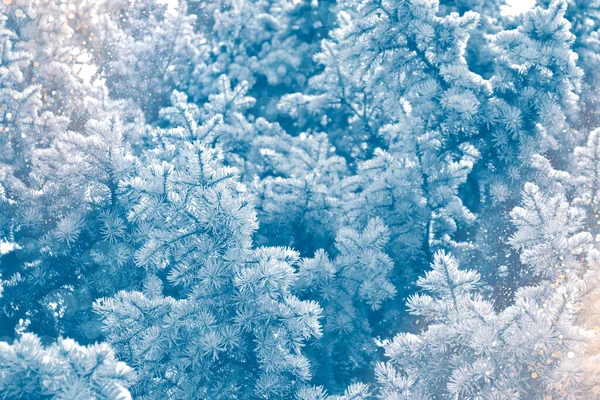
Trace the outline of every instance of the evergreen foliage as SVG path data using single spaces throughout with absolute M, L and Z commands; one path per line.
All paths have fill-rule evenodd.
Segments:
M 10 346 L 5 342 L 0 342 L 0 389 L 6 398 L 41 399 L 115 399 L 124 400 L 132 398 L 128 389 L 135 380 L 135 375 L 132 369 L 116 359 L 114 353 L 110 347 L 104 344 L 98 344 L 85 347 L 79 345 L 72 340 L 59 338 L 57 342 L 45 347 L 34 334 L 27 333 Z
M 298 263 L 298 253 L 281 247 L 252 247 L 252 234 L 256 228 L 256 215 L 246 189 L 239 181 L 237 170 L 223 165 L 220 151 L 205 144 L 201 139 L 208 128 L 194 124 L 173 128 L 162 134 L 162 146 L 150 151 L 137 175 L 121 181 L 121 187 L 132 204 L 127 219 L 143 231 L 144 240 L 135 252 L 135 265 L 148 271 L 143 291 L 121 291 L 112 298 L 98 299 L 93 310 L 102 317 L 108 341 L 114 344 L 120 356 L 139 369 L 140 380 L 133 392 L 146 398 L 222 398 L 258 396 L 285 397 L 301 382 L 310 381 L 311 373 L 308 359 L 299 352 L 306 340 L 322 336 L 318 317 L 322 311 L 317 303 L 299 300 L 290 290 L 298 275 L 293 266 Z M 163 296 L 163 279 L 168 283 L 171 296 Z
M 600 4 L 594 0 L 539 0 L 528 10 L 517 10 L 513 2 L 481 0 L 146 0 L 3 0 L 0 5 L 0 397 L 75 399 L 505 399 L 600 400 L 600 113 L 598 109 Z

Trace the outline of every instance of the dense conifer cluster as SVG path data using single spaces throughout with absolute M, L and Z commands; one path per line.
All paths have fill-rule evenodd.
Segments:
M 539 0 L 534 8 L 513 13 L 503 1 L 445 0 L 62 0 L 3 0 L 0 4 L 0 397 L 31 399 L 209 399 L 390 400 L 471 399 L 600 399 L 600 98 L 600 1 Z

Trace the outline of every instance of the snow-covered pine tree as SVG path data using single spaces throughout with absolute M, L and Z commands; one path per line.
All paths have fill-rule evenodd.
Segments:
M 579 94 L 583 72 L 576 64 L 577 54 L 571 49 L 576 37 L 569 31 L 570 23 L 565 17 L 567 2 L 555 0 L 547 10 L 539 7 L 525 13 L 518 28 L 497 33 L 493 40 L 496 51 L 495 71 L 490 81 L 494 90 L 494 98 L 488 119 L 494 128 L 487 147 L 497 155 L 492 157 L 498 161 L 496 173 L 509 177 L 505 184 L 509 185 L 510 179 L 516 182 L 518 187 L 528 179 L 525 173 L 514 170 L 528 165 L 532 154 L 543 154 L 576 144 L 577 136 L 571 126 L 577 117 Z
M 154 123 L 158 117 L 159 110 L 168 105 L 170 96 L 173 90 L 188 91 L 194 69 L 205 68 L 204 59 L 208 50 L 206 38 L 195 29 L 197 16 L 188 14 L 186 1 L 165 2 L 156 0 L 139 2 L 119 0 L 72 2 L 74 19 L 72 25 L 78 27 L 78 34 L 85 38 L 85 48 L 93 54 L 92 59 L 105 79 L 112 98 L 125 99 L 135 103 L 143 112 L 148 122 Z M 135 115 L 134 109 L 127 112 Z
M 419 334 L 401 333 L 392 340 L 383 343 L 389 361 L 378 365 L 376 372 L 378 380 L 378 396 L 383 399 L 475 398 L 498 399 L 545 396 L 577 399 L 594 398 L 594 371 L 587 370 L 582 362 L 594 333 L 577 327 L 576 317 L 585 283 L 592 277 L 586 274 L 584 281 L 573 272 L 573 277 L 552 285 L 548 282 L 539 286 L 524 288 L 517 293 L 514 304 L 498 313 L 492 303 L 482 297 L 478 289 L 480 277 L 476 271 L 459 269 L 457 259 L 447 254 L 438 251 L 431 269 L 417 284 L 431 294 L 417 294 L 408 301 L 410 312 L 420 317 L 425 327 Z
M 19 284 L 5 290 L 2 306 L 2 325 L 10 329 L 18 323 L 24 324 L 42 335 L 53 336 L 60 333 L 89 340 L 100 336 L 99 323 L 91 316 L 91 303 L 94 297 L 110 294 L 134 284 L 137 275 L 125 267 L 132 263 L 136 234 L 126 220 L 127 205 L 118 183 L 136 170 L 137 160 L 123 141 L 122 126 L 117 116 L 104 121 L 88 121 L 85 133 L 67 132 L 58 135 L 49 148 L 34 150 L 30 174 L 22 180 L 7 179 L 3 182 L 8 203 L 12 204 L 13 212 L 8 223 L 11 236 L 18 249 L 2 258 L 4 279 L 18 278 Z
M 303 1 L 293 2 L 274 0 L 251 1 L 247 0 L 214 2 L 209 5 L 202 2 L 181 0 L 166 3 L 161 1 L 137 2 L 111 0 L 102 2 L 90 1 L 73 4 L 75 24 L 86 38 L 86 47 L 95 53 L 94 60 L 106 78 L 112 94 L 118 98 L 130 98 L 141 104 L 149 121 L 154 123 L 160 109 L 168 105 L 168 99 L 173 88 L 183 92 L 196 103 L 206 102 L 209 96 L 222 90 L 218 77 L 226 74 L 235 87 L 245 81 L 258 102 L 251 113 L 276 118 L 276 101 L 282 93 L 303 89 L 308 77 L 314 73 L 315 65 L 309 61 L 318 48 L 318 35 L 327 36 L 328 2 Z
M 252 235 L 256 229 L 256 217 L 251 198 L 240 181 L 237 170 L 223 165 L 223 157 L 218 148 L 209 147 L 202 140 L 206 127 L 185 125 L 168 131 L 161 146 L 147 152 L 137 176 L 124 180 L 120 185 L 134 204 L 127 218 L 144 232 L 144 241 L 135 254 L 136 265 L 150 272 L 142 291 L 123 291 L 114 296 L 96 301 L 94 308 L 104 321 L 104 330 L 120 356 L 139 371 L 140 379 L 133 392 L 145 398 L 223 398 L 282 397 L 291 396 L 301 383 L 310 380 L 311 374 L 308 359 L 299 352 L 305 341 L 322 335 L 318 317 L 322 311 L 316 303 L 297 299 L 290 291 L 298 277 L 295 267 L 299 254 L 286 248 L 265 247 L 252 248 Z M 163 290 L 165 280 L 169 285 Z
M 333 240 L 339 227 L 343 211 L 342 194 L 344 192 L 343 179 L 348 173 L 346 161 L 336 154 L 325 133 L 309 134 L 303 133 L 295 137 L 287 134 L 276 124 L 270 124 L 264 120 L 258 120 L 256 124 L 259 134 L 252 145 L 260 155 L 261 175 L 253 183 L 252 188 L 257 194 L 257 206 L 261 223 L 259 234 L 262 241 L 285 244 L 291 244 L 305 254 L 310 254 L 320 248 L 333 250 Z
M 532 272 L 526 280 L 521 276 L 515 286 L 532 284 L 519 288 L 506 308 L 499 302 L 501 312 L 496 311 L 496 305 L 483 297 L 481 278 L 477 272 L 460 270 L 454 257 L 440 252 L 436 254 L 433 269 L 417 282 L 420 287 L 431 294 L 416 294 L 407 302 L 410 312 L 420 318 L 417 323 L 425 325 L 419 334 L 401 333 L 392 340 L 383 342 L 389 362 L 379 364 L 375 372 L 378 380 L 378 396 L 383 399 L 484 398 L 496 399 L 541 396 L 575 399 L 598 398 L 596 374 L 598 356 L 596 335 L 591 328 L 598 325 L 598 314 L 592 309 L 584 310 L 584 304 L 594 304 L 598 298 L 598 251 L 592 248 L 592 236 L 584 230 L 584 210 L 569 205 L 560 181 L 574 182 L 558 171 L 544 180 L 556 179 L 550 196 L 532 183 L 525 184 L 523 205 L 514 209 L 511 214 L 517 229 L 508 242 L 519 252 L 524 267 Z M 591 165 L 582 155 L 589 155 L 594 138 L 592 133 L 587 149 L 578 149 L 580 163 Z M 372 392 L 364 389 L 355 398 L 368 399 Z M 584 179 L 579 182 L 584 185 L 589 181 Z
M 328 9 L 332 3 L 309 0 L 290 1 L 282 0 L 234 0 L 223 4 L 220 9 L 215 10 L 212 31 L 206 34 L 210 52 L 204 68 L 195 68 L 194 86 L 191 92 L 195 101 L 204 99 L 210 94 L 220 90 L 217 84 L 217 78 L 225 73 L 235 86 L 245 80 L 250 88 L 250 95 L 258 100 L 256 111 L 259 115 L 269 113 L 275 106 L 279 97 L 283 94 L 304 89 L 307 80 L 315 71 L 315 66 L 310 60 L 318 50 L 319 37 L 326 36 L 329 28 Z
M 456 152 L 446 152 L 442 144 L 442 139 L 438 132 L 428 131 L 419 136 L 403 135 L 397 139 L 397 152 L 393 153 L 381 150 L 376 151 L 374 158 L 360 164 L 356 176 L 349 178 L 346 184 L 349 189 L 345 197 L 345 205 L 346 217 L 351 224 L 378 216 L 382 217 L 390 229 L 392 255 L 398 264 L 415 266 L 418 270 L 429 262 L 437 248 L 459 248 L 468 249 L 469 245 L 466 241 L 462 243 L 455 241 L 455 235 L 459 227 L 467 226 L 474 220 L 474 216 L 461 200 L 458 190 L 466 181 L 479 155 L 476 149 L 468 144 L 460 145 Z
M 336 238 L 337 256 L 332 260 L 324 250 L 317 251 L 313 258 L 304 258 L 299 266 L 297 288 L 305 296 L 318 302 L 323 308 L 324 337 L 309 349 L 309 355 L 317 366 L 315 373 L 314 383 L 323 385 L 335 393 L 346 387 L 356 375 L 368 374 L 372 364 L 377 358 L 377 351 L 373 338 L 377 330 L 374 322 L 381 319 L 378 314 L 384 302 L 393 298 L 397 292 L 390 280 L 394 265 L 385 252 L 390 234 L 381 219 L 372 219 L 360 233 L 350 229 L 341 229 Z
M 552 280 L 564 274 L 565 269 L 577 269 L 581 261 L 581 258 L 592 243 L 592 235 L 588 232 L 583 231 L 585 215 L 584 210 L 570 205 L 564 194 L 559 192 L 552 195 L 544 194 L 534 183 L 526 183 L 523 193 L 522 206 L 514 208 L 510 213 L 516 230 L 508 241 L 511 246 L 520 252 L 520 257 L 523 264 L 532 269 L 535 275 Z
M 17 176 L 25 173 L 30 162 L 31 154 L 34 148 L 47 143 L 58 131 L 66 127 L 66 122 L 64 118 L 58 118 L 49 111 L 43 112 L 41 109 L 43 105 L 39 85 L 34 83 L 35 79 L 30 78 L 31 70 L 34 66 L 33 55 L 25 49 L 19 51 L 19 37 L 15 31 L 10 28 L 11 22 L 7 16 L 1 13 L 6 10 L 0 9 L 0 101 L 0 144 L 2 148 L 1 162 L 9 164 Z
M 308 92 L 285 96 L 280 107 L 295 116 L 303 112 L 314 115 L 315 124 L 327 124 L 331 142 L 345 154 L 371 154 L 376 147 L 384 144 L 379 137 L 379 130 L 384 124 L 396 122 L 399 117 L 406 114 L 407 103 L 411 104 L 415 118 L 424 118 L 424 124 L 433 123 L 431 130 L 443 126 L 444 134 L 451 130 L 468 135 L 473 133 L 472 124 L 477 118 L 478 98 L 486 90 L 480 77 L 469 72 L 464 57 L 469 31 L 475 28 L 479 19 L 476 13 L 468 12 L 460 18 L 456 13 L 439 18 L 437 1 L 404 2 L 392 4 L 361 0 L 348 2 L 338 14 L 338 27 L 330 33 L 331 39 L 322 41 L 322 51 L 315 58 L 325 67 L 322 73 L 310 79 Z M 446 110 L 451 118 L 447 118 L 441 110 Z
M 324 66 L 324 71 L 310 80 L 309 91 L 284 97 L 279 106 L 297 117 L 305 110 L 314 115 L 314 125 L 324 127 L 337 152 L 350 158 L 349 168 L 357 172 L 345 178 L 340 199 L 345 206 L 340 225 L 363 226 L 369 218 L 381 216 L 391 231 L 392 253 L 397 263 L 426 266 L 437 246 L 465 246 L 456 242 L 454 235 L 462 227 L 472 222 L 473 216 L 459 195 L 459 189 L 465 182 L 478 157 L 477 148 L 466 142 L 476 135 L 490 89 L 483 79 L 469 70 L 464 56 L 469 33 L 477 25 L 478 15 L 470 11 L 461 17 L 455 13 L 442 17 L 438 16 L 438 3 L 429 1 L 405 2 L 395 5 L 366 1 L 350 2 L 338 15 L 339 27 L 331 32 L 331 39 L 322 41 L 322 52 L 316 57 Z M 326 122 L 331 114 L 338 120 Z M 369 158 L 363 162 L 356 162 L 365 156 Z
M 107 344 L 96 344 L 88 346 L 81 346 L 71 339 L 59 339 L 50 345 L 44 346 L 35 334 L 25 333 L 11 344 L 0 340 L 0 392 L 7 398 L 32 399 L 73 399 L 124 400 L 133 399 L 128 389 L 135 380 L 135 372 L 124 363 L 117 360 L 112 349 Z
M 512 211 L 518 219 L 520 227 L 513 238 L 518 240 L 516 244 L 523 248 L 522 260 L 535 268 L 544 258 L 555 268 L 548 268 L 539 272 L 552 281 L 552 287 L 558 286 L 559 282 L 570 279 L 574 270 L 583 276 L 579 284 L 582 307 L 576 308 L 578 324 L 597 333 L 600 322 L 600 310 L 598 306 L 600 297 L 596 280 L 598 276 L 598 232 L 597 201 L 595 192 L 597 185 L 596 166 L 598 162 L 598 130 L 591 131 L 584 146 L 577 147 L 571 155 L 571 163 L 568 171 L 555 170 L 548 159 L 537 155 L 535 161 L 540 171 L 538 175 L 544 186 L 539 188 L 529 184 L 534 193 L 528 196 L 524 207 Z M 588 350 L 579 361 L 587 373 L 597 373 L 599 357 L 598 334 L 588 345 Z M 585 383 L 594 387 L 593 396 L 600 397 L 597 378 Z M 571 206 L 566 199 L 571 199 Z M 536 234 L 531 232 L 537 228 Z M 551 196 L 547 193 L 556 193 Z
M 597 30 L 600 26 L 600 3 L 596 0 L 567 0 L 567 9 L 565 17 L 571 24 L 571 31 L 575 36 L 575 41 L 573 45 L 573 50 L 579 55 L 578 64 L 584 71 L 583 82 L 583 89 L 581 96 L 582 115 L 576 122 L 578 127 L 583 127 L 586 129 L 592 129 L 597 127 L 600 123 L 600 119 L 596 104 L 598 99 L 594 89 L 600 81 L 600 75 L 597 67 L 599 59 L 598 54 L 600 50 L 600 37 Z M 540 3 L 549 3 L 549 0 L 545 0 Z
M 196 137 L 211 145 L 216 144 L 223 150 L 225 164 L 239 168 L 241 178 L 257 198 L 257 210 L 262 223 L 256 239 L 257 243 L 293 246 L 308 255 L 320 247 L 331 248 L 341 215 L 342 179 L 348 173 L 345 160 L 335 154 L 335 149 L 329 144 L 326 133 L 291 135 L 285 132 L 277 122 L 271 122 L 261 117 L 254 119 L 248 114 L 256 99 L 247 96 L 248 86 L 244 81 L 233 88 L 227 76 L 223 75 L 218 79 L 220 91 L 209 96 L 208 102 L 199 107 L 189 101 L 184 93 L 175 91 L 171 97 L 172 106 L 160 110 L 161 123 L 168 128 L 155 130 L 146 138 L 151 147 L 170 135 L 169 128 L 183 124 L 196 133 Z M 196 118 L 208 122 L 198 128 Z
M 512 245 L 520 250 L 521 260 L 526 268 L 533 270 L 536 277 L 544 279 L 539 286 L 540 293 L 547 292 L 541 297 L 545 302 L 549 298 L 558 299 L 563 298 L 563 302 L 557 310 L 567 309 L 570 314 L 567 323 L 573 325 L 569 339 L 578 345 L 578 352 L 570 353 L 569 359 L 577 357 L 577 366 L 564 363 L 559 370 L 554 372 L 549 386 L 559 392 L 560 396 L 572 396 L 572 398 L 595 398 L 599 396 L 597 381 L 592 375 L 597 372 L 598 351 L 597 327 L 600 322 L 600 316 L 595 305 L 600 296 L 597 283 L 600 252 L 594 244 L 591 233 L 583 229 L 592 224 L 585 224 L 586 210 L 568 203 L 559 183 L 550 188 L 555 194 L 551 196 L 529 182 L 525 187 L 523 206 L 515 208 L 511 213 L 517 229 L 509 241 Z M 571 336 L 584 333 L 582 328 L 594 329 L 596 335 L 587 333 L 585 340 Z M 586 180 L 580 180 L 573 183 L 585 193 Z M 566 173 L 550 176 L 554 178 L 565 178 Z M 573 201 L 585 206 L 585 202 L 577 198 Z M 588 146 L 594 141 L 592 132 Z M 573 386 L 563 384 L 564 380 Z M 576 197 L 579 192 L 575 189 Z M 577 378 L 573 374 L 580 374 Z
M 247 96 L 248 88 L 247 82 L 243 81 L 234 86 L 226 75 L 221 75 L 217 80 L 216 84 L 218 90 L 208 96 L 208 101 L 200 107 L 193 103 L 188 102 L 187 96 L 181 92 L 174 92 L 171 97 L 172 106 L 160 110 L 161 121 L 168 121 L 167 127 L 180 125 L 182 123 L 192 126 L 196 124 L 195 120 L 212 121 L 214 125 L 202 140 L 211 145 L 218 144 L 223 151 L 226 164 L 237 167 L 243 181 L 250 181 L 261 167 L 257 162 L 257 150 L 253 144 L 258 134 L 256 125 L 247 118 L 252 118 L 249 114 L 249 110 L 257 103 L 253 97 Z
M 477 261 L 486 281 L 496 288 L 502 288 L 496 297 L 505 297 L 504 287 L 510 292 L 517 288 L 506 271 L 519 269 L 519 261 L 507 247 L 505 238 L 510 235 L 510 219 L 507 210 L 518 205 L 520 193 L 525 183 L 538 180 L 540 155 L 550 161 L 554 168 L 566 169 L 568 162 L 565 150 L 573 148 L 580 140 L 580 133 L 574 130 L 579 113 L 579 95 L 581 86 L 582 70 L 576 65 L 577 55 L 571 48 L 576 37 L 569 31 L 570 23 L 565 17 L 567 1 L 552 1 L 548 8 L 537 7 L 516 18 L 518 27 L 502 31 L 493 36 L 494 70 L 489 80 L 494 93 L 487 106 L 486 125 L 490 127 L 478 145 L 482 162 L 475 166 L 472 178 L 480 192 L 480 206 L 475 238 L 478 250 Z
M 81 36 L 69 24 L 69 17 L 74 11 L 74 4 L 55 0 L 36 0 L 30 1 L 16 0 L 0 4 L 0 12 L 8 17 L 7 26 L 15 32 L 18 38 L 18 44 L 14 49 L 30 53 L 31 62 L 27 70 L 26 81 L 39 86 L 42 102 L 39 112 L 43 115 L 47 111 L 66 120 L 71 130 L 81 130 L 89 118 L 102 119 L 104 112 L 109 112 L 117 109 L 124 110 L 123 104 L 109 100 L 107 91 L 103 81 L 97 74 L 92 59 L 92 54 L 84 48 L 86 38 Z M 60 132 L 64 129 L 54 129 L 43 126 L 35 132 L 38 140 L 45 140 L 45 146 L 54 137 L 43 133 Z

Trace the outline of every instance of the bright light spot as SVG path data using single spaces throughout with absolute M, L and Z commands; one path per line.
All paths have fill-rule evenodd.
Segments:
M 517 16 L 533 8 L 536 4 L 536 0 L 506 0 L 506 4 L 501 6 L 501 14 L 504 16 Z
M 574 352 L 571 351 L 567 353 L 567 357 L 570 359 L 573 359 L 575 355 Z
M 91 64 L 80 64 L 80 66 L 79 70 L 77 74 L 81 79 L 88 83 L 90 82 L 92 78 L 97 72 L 97 68 L 95 65 Z
M 167 11 L 173 13 L 174 13 L 177 11 L 178 1 L 176 0 L 157 0 L 157 4 L 162 4 L 167 5 Z
M 7 242 L 3 240 L 0 240 L 0 255 L 4 255 L 9 253 L 15 250 L 16 249 L 20 249 L 20 248 L 16 243 L 12 242 Z

